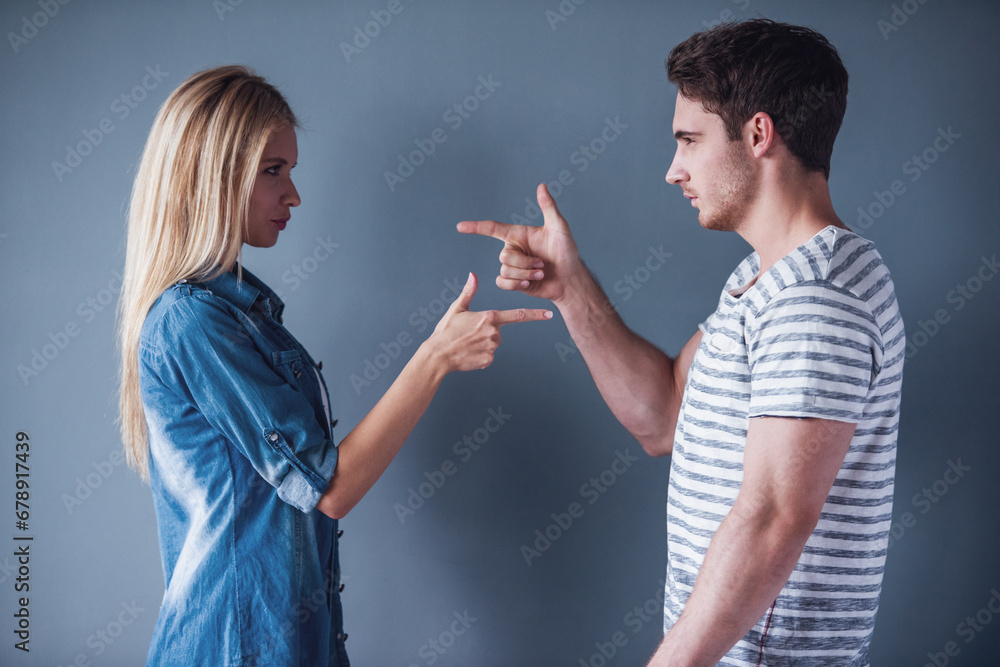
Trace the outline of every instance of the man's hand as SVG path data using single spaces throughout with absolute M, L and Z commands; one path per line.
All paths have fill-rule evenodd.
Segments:
M 585 270 L 580 260 L 577 248 L 566 221 L 560 213 L 544 182 L 537 188 L 537 200 L 544 217 L 544 224 L 540 227 L 508 224 L 490 220 L 484 221 L 462 221 L 457 226 L 459 232 L 489 236 L 503 241 L 505 245 L 499 256 L 501 268 L 495 284 L 502 289 L 521 291 L 529 295 L 552 300 L 557 303 L 565 297 L 571 280 L 578 271 Z

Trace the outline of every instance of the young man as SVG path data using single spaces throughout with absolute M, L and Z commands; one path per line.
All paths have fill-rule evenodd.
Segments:
M 568 226 L 543 184 L 537 189 L 545 226 L 525 227 L 486 221 L 459 223 L 459 231 L 492 236 L 505 242 L 497 286 L 554 301 L 608 406 L 651 456 L 672 454 L 667 506 L 668 550 L 663 641 L 649 665 L 866 665 L 881 586 L 891 514 L 902 366 L 905 338 L 889 272 L 871 243 L 850 232 L 833 210 L 828 187 L 830 156 L 846 107 L 848 76 L 833 45 L 809 29 L 757 19 L 698 33 L 673 49 L 667 61 L 668 79 L 678 87 L 673 128 L 678 147 L 665 179 L 690 198 L 703 228 L 738 232 L 755 249 L 728 278 L 715 311 L 673 359 L 626 327 L 582 262 Z

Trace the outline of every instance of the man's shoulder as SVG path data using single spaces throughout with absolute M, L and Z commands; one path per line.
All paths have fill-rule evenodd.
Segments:
M 772 298 L 781 293 L 827 291 L 866 302 L 887 286 L 892 287 L 888 268 L 873 242 L 858 235 L 849 229 L 829 226 L 777 262 L 769 273 L 768 280 L 770 290 L 763 290 Z

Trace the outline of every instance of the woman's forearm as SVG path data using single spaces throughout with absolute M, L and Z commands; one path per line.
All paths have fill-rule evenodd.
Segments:
M 420 346 L 381 399 L 339 445 L 339 453 L 334 475 L 327 490 L 318 502 L 317 509 L 334 518 L 342 518 L 357 504 L 385 471 L 429 405 L 447 371 L 444 361 L 429 340 Z

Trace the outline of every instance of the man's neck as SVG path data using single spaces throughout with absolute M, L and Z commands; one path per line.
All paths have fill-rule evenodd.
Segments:
M 827 183 L 821 174 L 815 173 L 801 178 L 789 179 L 784 182 L 762 187 L 762 193 L 749 212 L 747 218 L 737 231 L 756 251 L 760 259 L 760 275 L 769 270 L 775 263 L 801 245 L 807 242 L 820 231 L 830 225 L 847 229 L 834 212 Z

